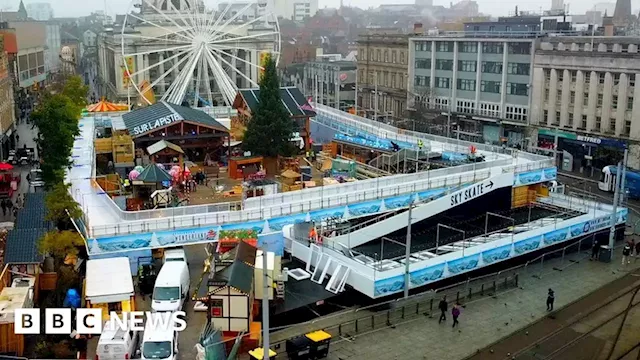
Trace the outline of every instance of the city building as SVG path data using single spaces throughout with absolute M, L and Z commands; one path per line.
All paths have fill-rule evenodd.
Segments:
M 47 35 L 47 22 L 17 20 L 8 22 L 8 27 L 14 29 L 17 42 L 18 51 L 16 59 L 17 63 L 14 69 L 17 75 L 17 82 L 14 84 L 23 89 L 34 86 L 41 87 L 48 76 L 45 67 L 46 63 Z M 8 62 L 12 63 L 12 57 L 10 53 Z
M 357 64 L 358 76 L 357 80 L 358 88 L 357 110 L 359 114 L 363 114 L 370 117 L 399 119 L 403 118 L 406 109 L 409 53 L 409 36 L 402 34 L 367 34 L 359 36 L 357 41 L 358 49 L 358 54 Z
M 254 7 L 254 13 L 258 16 L 271 12 L 278 17 L 284 18 L 298 22 L 303 22 L 308 18 L 313 17 L 318 11 L 318 0 L 267 0 L 264 7 L 260 6 Z M 227 12 L 229 18 L 240 12 L 249 4 L 249 2 L 237 1 L 223 2 L 218 4 L 218 10 L 222 12 L 229 8 Z M 243 15 L 240 20 L 250 20 L 254 18 L 250 13 Z
M 7 50 L 16 51 L 10 47 L 15 47 L 15 36 L 12 34 L 0 34 L 0 160 L 6 159 L 9 151 L 15 144 L 12 135 L 15 128 L 15 103 L 14 98 L 13 83 L 9 69 Z
M 46 25 L 46 44 L 47 48 L 45 51 L 45 71 L 48 73 L 57 72 L 60 67 L 60 52 L 62 47 L 61 40 L 60 26 L 57 22 L 51 21 L 47 21 L 45 27 Z
M 622 149 L 627 145 L 630 151 L 629 166 L 640 169 L 640 92 L 635 91 L 636 79 L 640 77 L 640 38 L 634 37 L 551 37 L 542 40 L 534 58 L 532 105 L 530 124 L 538 127 L 537 135 L 538 143 L 553 144 L 558 136 L 558 151 L 569 153 L 563 159 L 567 166 L 577 170 L 593 167 L 600 168 L 613 162 L 609 155 L 613 153 L 622 154 Z
M 306 63 L 304 69 L 304 76 L 302 80 L 302 91 L 305 95 L 313 97 L 315 102 L 326 105 L 346 111 L 354 107 L 355 101 L 356 71 L 357 63 L 352 61 L 334 61 L 320 60 Z
M 48 21 L 52 19 L 54 15 L 53 10 L 50 4 L 45 2 L 40 3 L 30 3 L 26 6 L 26 10 L 29 18 L 39 21 Z
M 407 99 L 411 107 L 415 108 L 418 104 L 453 115 L 456 119 L 451 123 L 459 123 L 457 130 L 473 135 L 487 143 L 499 144 L 506 143 L 513 146 L 522 146 L 529 117 L 529 99 L 535 42 L 535 38 L 519 37 L 491 37 L 486 33 L 478 33 L 479 36 L 422 36 L 409 39 L 409 78 Z

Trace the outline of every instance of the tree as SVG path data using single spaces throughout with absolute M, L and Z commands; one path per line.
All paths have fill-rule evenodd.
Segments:
M 68 229 L 70 224 L 70 218 L 74 219 L 82 217 L 82 212 L 77 203 L 68 191 L 70 184 L 59 183 L 54 185 L 51 191 L 47 193 L 45 200 L 45 204 L 47 211 L 46 219 L 55 222 L 58 226 L 59 229 Z
M 296 150 L 290 140 L 294 130 L 294 123 L 289 114 L 282 103 L 280 92 L 280 84 L 277 73 L 275 62 L 270 56 L 266 56 L 264 68 L 264 72 L 260 81 L 260 90 L 256 107 L 248 124 L 243 140 L 243 147 L 254 154 L 266 157 L 291 156 Z
M 424 132 L 430 132 L 430 127 L 435 124 L 432 124 L 437 115 L 434 111 L 434 105 L 433 103 L 434 93 L 432 89 L 428 87 L 418 87 L 413 95 L 413 104 L 412 109 L 408 111 L 408 115 L 409 121 L 405 121 L 402 127 L 413 130 Z
M 39 248 L 40 253 L 44 255 L 50 255 L 58 260 L 64 259 L 68 255 L 76 255 L 79 253 L 78 248 L 84 246 L 84 241 L 80 235 L 76 232 L 67 230 L 63 231 L 54 230 L 48 232 L 40 239 Z
M 36 110 L 31 117 L 38 129 L 38 135 L 36 142 L 40 150 L 42 175 L 47 189 L 52 189 L 54 185 L 62 183 L 64 178 L 65 169 L 71 166 L 70 160 L 75 136 L 79 135 L 78 118 L 80 109 L 66 96 L 59 94 L 55 94 L 46 97 Z
M 85 85 L 82 78 L 78 75 L 74 75 L 69 77 L 65 80 L 63 89 L 62 90 L 62 94 L 68 97 L 78 108 L 79 113 L 87 104 L 87 98 L 89 87 Z

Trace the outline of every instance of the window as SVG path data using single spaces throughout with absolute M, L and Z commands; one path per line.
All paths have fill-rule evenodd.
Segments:
M 577 71 L 573 70 L 569 73 L 571 73 L 571 82 L 576 82 L 577 76 Z
M 372 61 L 375 61 L 374 55 L 374 51 L 372 50 L 371 49 L 369 53 L 369 57 L 368 59 Z
M 498 93 L 498 95 L 501 91 L 501 82 L 497 81 L 481 81 L 481 90 L 482 92 L 493 93 Z
M 544 75 L 547 83 L 551 82 L 550 81 L 550 75 L 551 73 L 550 69 L 544 69 Z
M 431 69 L 431 59 L 416 59 L 415 62 L 415 68 L 418 69 Z
M 498 54 L 502 54 L 504 49 L 502 43 L 498 42 L 483 42 L 483 53 Z
M 628 136 L 630 135 L 631 123 L 631 121 L 627 120 L 625 120 L 625 123 L 623 131 L 623 135 Z
M 505 32 L 510 32 L 511 30 L 511 26 L 505 26 Z
M 476 31 L 480 31 L 480 26 L 477 26 L 477 25 L 473 27 L 473 30 Z
M 210 299 L 211 309 L 211 316 L 217 318 L 223 317 L 223 299 Z
M 458 100 L 456 106 L 456 111 L 462 113 L 473 114 L 475 111 L 475 102 L 471 101 Z
M 628 76 L 629 82 L 629 86 L 631 87 L 635 87 L 635 81 L 636 75 L 634 74 L 629 74 Z
M 397 74 L 393 73 L 391 75 L 391 86 L 392 88 L 396 88 L 396 75 Z
M 612 108 L 616 108 L 617 110 L 618 102 L 618 97 L 617 95 L 613 95 L 612 98 L 612 105 L 611 103 Z
M 557 103 L 561 103 L 562 101 L 562 91 L 560 90 L 558 90 L 556 94 L 556 101 Z
M 549 121 L 547 121 L 548 117 L 548 110 L 544 110 L 543 115 L 543 119 L 545 123 Z
M 544 101 L 545 100 L 547 100 L 548 102 L 549 98 L 549 93 L 550 95 L 549 89 L 545 89 Z
M 450 88 L 450 78 L 440 77 L 436 77 L 435 80 L 435 87 L 438 88 Z
M 475 91 L 476 84 L 476 80 L 461 79 L 457 79 L 457 88 L 458 90 L 471 91 Z
M 569 113 L 568 119 L 568 123 L 569 127 L 573 127 L 573 113 Z
M 491 32 L 495 31 L 495 26 L 491 25 L 493 26 L 489 26 L 489 31 Z
M 460 52 L 467 53 L 477 53 L 477 42 L 462 42 L 460 48 Z
M 462 60 L 458 61 L 458 71 L 467 72 L 476 72 L 477 68 L 477 62 L 475 61 Z
M 589 84 L 590 80 L 590 77 L 591 73 L 589 72 L 585 72 L 584 76 L 584 80 L 585 84 Z
M 507 119 L 521 121 L 526 121 L 527 119 L 527 109 L 525 108 L 514 106 L 507 106 L 506 109 L 505 114 L 505 118 Z
M 585 92 L 583 98 L 583 106 L 588 106 L 589 98 L 589 96 L 587 92 Z
M 574 104 L 575 102 L 575 91 L 571 91 L 570 94 L 570 104 Z
M 561 83 L 563 82 L 564 76 L 564 71 L 562 70 L 558 70 L 557 73 L 557 81 Z
M 495 118 L 500 117 L 500 104 L 480 103 L 480 108 L 479 113 L 484 116 L 495 117 Z
M 402 50 L 400 53 L 400 62 L 401 64 L 405 64 L 405 54 Z
M 526 63 L 510 63 L 512 62 L 508 63 L 508 74 L 519 75 L 529 75 L 530 73 L 530 65 Z
M 600 131 L 601 125 L 601 118 L 602 117 L 598 116 L 596 118 L 595 128 L 592 130 L 599 131 Z
M 389 55 L 388 50 L 385 50 L 384 53 L 384 60 L 385 64 L 387 62 L 389 62 Z
M 603 94 L 598 94 L 597 99 L 597 105 L 598 107 L 602 107 L 603 103 Z
M 398 51 L 394 50 L 392 52 L 392 63 L 396 63 L 397 61 L 397 52 Z
M 436 43 L 437 45 L 437 51 L 440 52 L 453 52 L 454 46 L 454 42 L 450 41 L 440 41 Z
M 560 120 L 561 116 L 559 111 L 557 111 L 556 114 L 554 124 L 556 124 L 556 125 L 560 123 Z
M 415 44 L 415 50 L 418 51 L 431 51 L 431 42 L 429 41 L 416 41 Z
M 633 110 L 633 97 L 628 97 L 627 99 L 627 103 L 626 110 L 630 110 L 629 111 Z
M 507 83 L 507 94 L 514 95 L 524 96 L 528 96 L 528 86 L 527 84 L 515 83 Z
M 414 85 L 417 86 L 422 86 L 427 87 L 425 86 L 430 86 L 430 77 L 426 76 L 415 76 L 414 81 Z M 396 79 L 394 78 L 396 77 L 392 76 L 393 79 Z
M 618 85 L 620 81 L 620 74 L 618 73 L 614 74 L 613 73 L 613 77 L 614 85 Z
M 508 46 L 508 50 L 509 54 L 519 54 L 526 55 L 530 54 L 531 48 L 531 43 L 509 43 Z
M 605 73 L 600 73 L 599 76 L 599 82 L 600 84 L 604 84 L 605 82 Z
M 616 120 L 615 118 L 611 118 L 610 121 L 610 125 L 609 123 L 610 129 L 611 131 L 615 133 L 616 127 Z
M 449 71 L 453 70 L 453 60 L 451 60 L 437 59 L 436 61 L 435 68 L 439 70 L 447 70 Z
M 579 126 L 583 129 L 586 129 L 587 123 L 587 115 L 582 115 L 581 126 Z
M 482 64 L 482 71 L 483 73 L 487 73 L 502 74 L 502 64 L 501 62 L 497 62 L 483 61 Z
M 381 50 L 378 49 L 376 52 L 376 61 L 380 62 L 382 60 L 381 55 Z

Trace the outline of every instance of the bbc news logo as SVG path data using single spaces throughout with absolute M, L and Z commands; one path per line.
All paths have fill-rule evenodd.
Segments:
M 75 323 L 74 323 L 71 309 L 65 308 L 45 309 L 44 323 L 45 327 L 45 334 L 60 334 L 69 335 L 73 333 L 84 335 L 90 335 L 101 334 L 104 329 L 144 331 L 145 327 L 145 318 L 148 327 L 158 330 L 171 331 L 184 331 L 187 325 L 185 319 L 186 313 L 182 311 L 172 312 L 160 312 L 138 311 L 117 313 L 111 312 L 107 321 L 103 323 L 102 314 L 102 309 L 77 309 Z M 41 334 L 41 309 L 15 309 L 15 334 Z

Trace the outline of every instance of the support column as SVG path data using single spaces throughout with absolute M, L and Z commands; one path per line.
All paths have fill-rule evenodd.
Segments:
M 475 100 L 475 112 L 479 114 L 480 108 L 480 104 L 479 106 L 480 98 L 481 81 L 482 67 L 482 43 L 480 40 L 477 44 L 477 54 L 476 77 Z
M 560 112 L 561 116 L 560 121 L 560 126 L 564 127 L 568 125 L 570 97 L 571 87 L 571 75 L 569 70 L 565 69 L 563 72 L 562 90 L 561 99 L 561 103 Z
M 576 78 L 575 95 L 574 104 L 573 108 L 574 118 L 573 129 L 575 130 L 581 126 L 582 121 L 582 117 L 584 104 L 583 105 L 584 91 L 584 75 L 583 71 L 579 70 L 578 69 Z
M 612 100 L 613 78 L 612 74 L 609 72 L 605 72 L 605 81 L 603 91 L 603 100 L 601 109 L 601 126 L 600 131 L 603 132 L 610 130 L 611 110 Z
M 633 98 L 633 104 L 631 118 L 634 119 L 640 118 L 640 91 L 635 88 Z M 631 125 L 630 138 L 640 138 L 640 122 L 636 121 L 632 121 Z M 635 73 L 636 82 L 640 81 L 640 73 Z M 632 160 L 635 161 L 637 160 Z
M 144 55 L 141 54 L 136 56 L 135 65 L 136 65 L 134 70 L 132 72 L 136 72 L 143 69 L 144 67 Z M 143 81 L 144 77 L 144 72 L 139 72 L 135 78 L 136 79 L 131 79 L 132 81 L 136 81 L 136 85 L 140 84 Z
M 257 83 L 259 83 L 258 73 L 258 69 L 256 67 L 252 66 L 251 65 L 250 74 L 250 78 Z M 259 65 L 258 51 L 256 50 L 252 50 L 251 49 L 250 54 L 251 59 L 247 61 L 249 61 L 254 64 Z M 254 87 L 251 83 L 249 87 L 253 88 Z
M 626 73 L 620 74 L 620 78 L 618 86 L 618 98 L 616 112 L 616 125 L 615 134 L 617 137 L 621 136 L 624 130 L 625 122 L 625 116 L 627 107 L 628 89 L 628 79 Z
M 237 83 L 238 74 L 234 69 L 237 69 L 237 60 L 235 57 L 231 57 L 231 61 L 230 61 L 233 68 L 232 70 L 231 68 L 230 71 L 230 77 L 232 80 L 232 82 L 235 86 L 242 85 Z M 231 50 L 232 54 L 237 57 L 238 50 Z
M 557 91 L 557 83 L 558 83 L 556 70 L 552 68 L 550 71 L 549 94 L 549 96 L 546 100 L 548 105 L 547 110 L 548 111 L 547 118 L 547 124 L 551 125 L 556 123 L 556 113 Z
M 453 75 L 451 81 L 451 100 L 452 106 L 451 108 L 455 111 L 457 111 L 457 103 L 456 99 L 457 91 L 457 85 L 458 63 L 458 46 L 459 42 L 455 40 L 454 44 L 453 65 Z
M 160 63 L 158 67 L 158 77 L 161 77 L 165 72 L 165 64 L 161 62 L 164 61 L 164 53 L 160 53 L 159 56 L 159 63 Z M 166 91 L 165 80 L 162 80 L 158 82 L 158 86 L 160 91 L 162 94 Z
M 597 98 L 598 90 L 598 86 L 599 80 L 597 72 L 592 71 L 590 76 L 589 89 L 588 101 L 587 122 L 587 127 L 586 131 L 589 132 L 593 131 L 595 127 Z
M 506 93 L 508 65 L 508 43 L 504 41 L 503 46 L 503 60 L 501 84 L 501 93 L 500 114 L 500 118 L 505 118 L 506 110 Z

